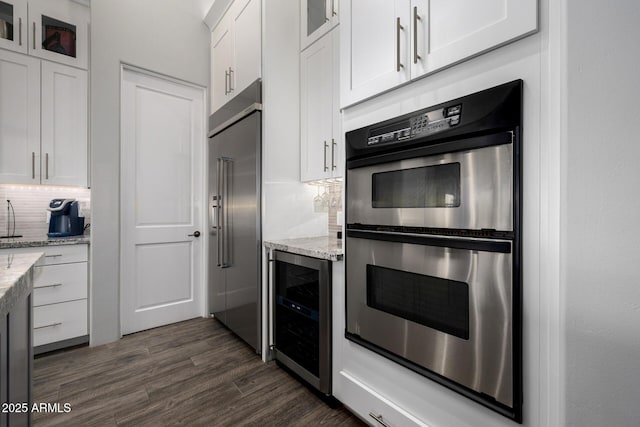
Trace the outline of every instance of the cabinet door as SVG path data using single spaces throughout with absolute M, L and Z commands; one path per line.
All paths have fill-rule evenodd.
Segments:
M 300 40 L 301 51 L 306 48 L 325 34 L 332 28 L 339 23 L 339 0 L 300 0 L 301 4 Z
M 40 61 L 23 55 L 5 51 L 0 51 L 0 183 L 21 184 L 40 184 Z
M 212 33 L 211 68 L 211 92 L 211 112 L 213 113 L 223 105 L 229 98 L 229 72 L 232 64 L 233 44 L 232 28 L 229 20 L 225 19 Z
M 409 0 L 349 0 L 342 8 L 342 33 L 347 36 L 342 38 L 341 47 L 342 70 L 341 83 L 342 90 L 341 105 L 346 106 L 392 88 L 409 80 L 410 76 L 409 57 L 409 39 L 410 27 Z
M 231 98 L 239 93 L 261 76 L 261 15 L 260 0 L 245 0 L 234 3 L 233 10 L 234 64 L 231 69 L 230 84 Z
M 87 186 L 88 107 L 87 94 L 87 71 L 46 61 L 42 61 L 42 115 L 41 119 L 42 127 L 41 152 L 41 183 L 53 185 Z
M 333 36 L 331 32 L 323 37 L 307 49 L 301 53 L 301 147 L 301 181 L 309 181 L 331 177 L 332 121 L 332 110 Z
M 333 47 L 332 52 L 333 57 L 332 66 L 332 94 L 331 115 L 332 125 L 331 167 L 331 174 L 333 178 L 342 177 L 344 173 L 345 152 L 344 147 L 344 136 L 342 132 L 342 123 L 340 109 L 340 86 L 339 82 L 340 66 L 339 57 L 340 29 L 339 27 L 332 30 L 332 43 Z
M 535 31 L 537 27 L 537 0 L 488 0 L 480 2 L 472 0 L 411 0 L 411 18 L 413 27 L 411 33 L 411 70 L 412 78 L 434 71 L 504 44 Z
M 89 49 L 89 27 L 90 13 L 89 8 L 78 3 L 66 0 L 31 0 L 29 4 L 29 41 L 28 46 L 30 54 L 41 58 L 81 68 L 88 69 Z
M 8 49 L 23 53 L 27 53 L 27 28 L 28 24 L 27 15 L 27 5 L 26 0 L 0 0 L 0 48 Z

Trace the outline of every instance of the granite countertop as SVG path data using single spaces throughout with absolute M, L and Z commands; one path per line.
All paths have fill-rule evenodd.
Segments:
M 33 282 L 33 267 L 40 259 L 43 255 L 42 251 L 41 252 L 27 253 L 0 255 L 0 316 L 6 316 L 20 300 L 32 290 Z
M 90 235 L 84 235 L 49 239 L 46 235 L 39 238 L 24 238 L 0 239 L 0 249 L 13 248 L 22 248 L 35 247 L 50 246 L 63 245 L 86 244 L 90 243 Z
M 322 236 L 318 237 L 303 238 L 280 240 L 264 241 L 264 245 L 268 248 L 327 260 L 332 261 L 341 261 L 343 258 L 343 241 L 334 237 Z

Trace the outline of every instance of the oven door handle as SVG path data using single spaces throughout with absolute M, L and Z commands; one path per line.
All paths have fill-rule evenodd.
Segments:
M 403 233 L 399 233 L 368 231 L 349 229 L 347 232 L 347 238 L 356 238 L 372 240 L 414 244 L 429 246 L 468 250 L 473 250 L 486 252 L 507 253 L 512 253 L 512 241 L 506 240 L 491 239 L 451 237 Z

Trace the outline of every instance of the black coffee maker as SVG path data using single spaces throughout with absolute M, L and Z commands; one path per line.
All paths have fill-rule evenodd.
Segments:
M 51 212 L 49 227 L 48 237 L 65 237 L 78 235 L 82 235 L 84 230 L 84 217 L 78 216 L 78 202 L 74 199 L 52 199 L 47 210 Z

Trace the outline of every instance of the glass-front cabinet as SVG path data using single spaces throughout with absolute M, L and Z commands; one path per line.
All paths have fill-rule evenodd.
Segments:
M 67 0 L 41 1 L 29 2 L 30 35 L 32 40 L 29 44 L 31 54 L 38 57 L 61 63 L 86 69 L 88 68 L 88 37 L 90 13 L 89 8 Z
M 18 52 L 27 53 L 27 39 L 26 35 L 27 17 L 27 5 L 26 1 L 16 0 L 0 0 L 0 48 L 10 49 Z
M 0 48 L 2 48 L 85 69 L 88 69 L 88 37 L 90 13 L 89 8 L 80 4 L 67 0 L 0 0 Z
M 332 28 L 339 23 L 339 0 L 301 0 L 301 50 L 303 50 L 329 31 Z

